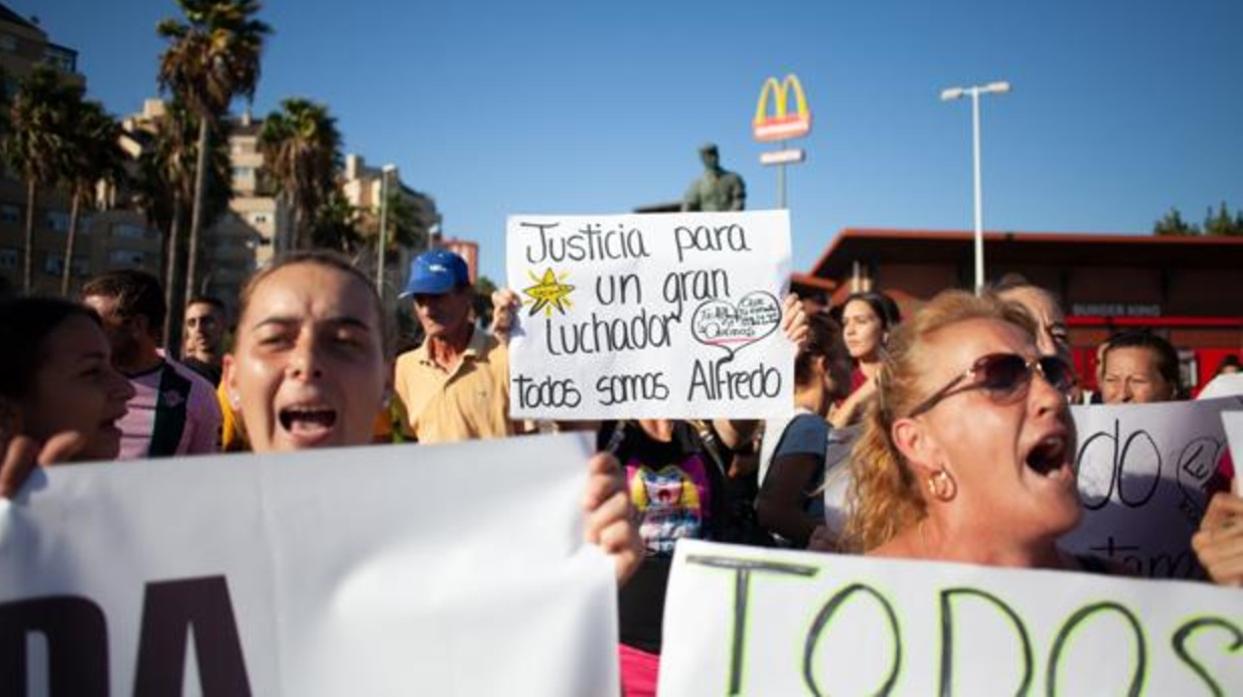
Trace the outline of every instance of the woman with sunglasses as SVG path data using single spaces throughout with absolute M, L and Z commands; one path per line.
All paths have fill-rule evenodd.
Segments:
M 937 296 L 893 334 L 879 377 L 876 405 L 869 412 L 852 460 L 854 510 L 846 531 L 851 546 L 878 556 L 949 560 L 1002 566 L 1058 568 L 1098 567 L 1059 551 L 1055 541 L 1078 524 L 1081 514 L 1073 468 L 1076 435 L 1064 393 L 1071 381 L 1071 369 L 1057 356 L 1041 356 L 1034 339 L 1036 329 L 1029 314 L 1012 304 L 949 290 Z

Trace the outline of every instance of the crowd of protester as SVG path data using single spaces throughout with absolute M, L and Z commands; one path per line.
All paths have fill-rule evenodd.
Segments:
M 1076 438 L 1070 403 L 1145 403 L 1183 399 L 1177 352 L 1164 338 L 1145 332 L 1118 333 L 1099 347 L 1094 394 L 1073 368 L 1067 323 L 1053 294 L 1018 277 L 1008 277 L 980 295 L 946 290 L 905 317 L 883 292 L 856 292 L 832 309 L 785 299 L 782 330 L 797 347 L 793 415 L 766 421 L 633 420 L 536 424 L 510 420 L 507 340 L 518 299 L 510 290 L 494 294 L 491 327 L 477 325 L 466 263 L 454 253 L 436 249 L 415 259 L 401 299 L 425 332 L 421 346 L 394 357 L 392 331 L 373 284 L 346 260 L 321 251 L 291 254 L 256 272 L 241 294 L 235 323 L 217 298 L 196 297 L 185 307 L 184 350 L 177 358 L 159 348 L 167 308 L 157 279 L 140 271 L 111 272 L 88 281 L 75 300 L 27 297 L 0 302 L 0 427 L 0 495 L 12 496 L 35 467 L 69 462 L 148 458 L 228 451 L 270 452 L 408 440 L 429 444 L 556 430 L 591 430 L 599 452 L 583 464 L 589 473 L 585 495 L 586 537 L 614 559 L 619 585 L 621 671 L 626 695 L 654 694 L 659 666 L 662 618 L 674 544 L 685 538 L 896 557 L 961 561 L 990 565 L 1122 573 L 1106 561 L 1064 553 L 1056 542 L 1083 518 L 1074 473 Z M 1192 546 L 1211 581 L 1243 586 L 1243 501 L 1225 491 L 1233 474 L 1227 461 Z M 1239 371 L 1237 357 L 1218 372 Z

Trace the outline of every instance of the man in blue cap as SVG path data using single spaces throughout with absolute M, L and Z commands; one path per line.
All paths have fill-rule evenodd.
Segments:
M 427 337 L 421 346 L 398 357 L 395 369 L 395 390 L 406 408 L 409 431 L 421 443 L 432 443 L 508 436 L 517 431 L 508 417 L 509 398 L 508 359 L 506 348 L 491 335 L 475 326 L 472 308 L 473 291 L 466 263 L 458 254 L 438 248 L 424 253 L 412 261 L 408 283 L 400 297 L 413 299 L 413 310 Z

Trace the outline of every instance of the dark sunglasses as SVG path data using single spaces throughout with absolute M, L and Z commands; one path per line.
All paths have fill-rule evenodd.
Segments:
M 1017 354 L 1005 353 L 995 353 L 983 356 L 975 361 L 970 368 L 915 407 L 908 416 L 912 418 L 928 411 L 945 399 L 958 393 L 979 389 L 987 391 L 993 399 L 1000 401 L 1016 397 L 1028 388 L 1035 372 L 1039 372 L 1048 383 L 1060 392 L 1067 392 L 1074 382 L 1073 369 L 1059 357 L 1047 356 L 1029 360 Z M 967 380 L 972 380 L 970 384 L 954 389 Z

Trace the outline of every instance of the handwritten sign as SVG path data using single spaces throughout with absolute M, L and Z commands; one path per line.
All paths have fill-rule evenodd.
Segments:
M 0 500 L 0 695 L 151 695 L 186 694 L 271 695 L 609 695 L 617 693 L 615 584 L 611 566 L 595 546 L 583 544 L 580 499 L 585 483 L 587 443 L 561 436 L 475 442 L 451 446 L 394 446 L 316 451 L 277 456 L 240 455 L 58 467 L 36 473 L 14 501 Z
M 1065 549 L 1115 560 L 1137 576 L 1191 578 L 1203 575 L 1189 544 L 1207 503 L 1203 487 L 1216 468 L 1226 445 L 1220 412 L 1241 407 L 1239 398 L 1223 399 L 1149 404 L 1073 406 L 1072 410 L 1078 434 L 1077 470 L 1079 493 L 1086 513 L 1079 527 L 1060 541 Z
M 682 540 L 677 545 L 667 596 L 659 690 L 661 695 L 1003 695 L 1230 694 L 1243 684 L 1243 662 L 1236 651 L 1243 642 L 1243 593 L 1198 582 L 1138 580 L 1059 571 L 1001 569 L 970 565 L 892 560 L 751 548 Z
M 1243 396 L 1243 373 L 1216 375 L 1198 395 L 1196 399 L 1209 399 L 1230 396 Z
M 1233 492 L 1236 496 L 1243 496 L 1243 479 L 1240 475 L 1240 468 L 1243 464 L 1243 411 L 1222 412 L 1223 425 L 1226 433 L 1234 467 L 1234 479 L 1232 484 Z M 1243 409 L 1243 403 L 1239 406 Z
M 781 301 L 787 289 L 790 258 L 789 220 L 787 211 L 605 216 L 511 216 L 507 224 L 508 284 L 524 301 L 510 342 L 511 414 L 514 418 L 588 419 L 627 418 L 761 418 L 787 416 L 793 411 L 792 383 L 793 347 L 780 330 Z

